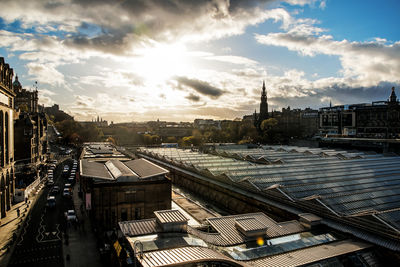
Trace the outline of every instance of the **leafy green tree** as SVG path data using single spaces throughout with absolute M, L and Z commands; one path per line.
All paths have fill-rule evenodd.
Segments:
M 181 141 L 181 146 L 192 146 L 190 145 L 196 146 L 200 145 L 202 142 L 202 140 L 198 138 L 200 137 L 190 136 L 186 136 L 188 137 L 183 137 Z

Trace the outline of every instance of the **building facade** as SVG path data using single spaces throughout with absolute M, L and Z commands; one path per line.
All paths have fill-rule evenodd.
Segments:
M 15 166 L 18 171 L 16 177 L 16 184 L 19 188 L 23 188 L 34 180 L 39 177 L 40 171 L 47 159 L 48 140 L 47 139 L 47 119 L 43 113 L 33 113 L 21 112 L 15 123 L 15 158 L 16 162 Z
M 15 186 L 14 179 L 15 175 L 14 164 L 14 118 L 15 114 L 14 105 L 14 100 L 15 94 L 12 87 L 13 69 L 5 62 L 3 57 L 0 57 L 0 217 L 3 218 L 7 215 L 7 211 L 11 210 L 12 198 L 14 194 Z
M 15 125 L 15 152 L 16 184 L 17 188 L 24 188 L 40 176 L 40 171 L 45 163 L 47 156 L 48 141 L 47 138 L 47 120 L 43 111 L 39 112 L 38 97 L 38 92 L 37 88 L 32 91 L 24 89 L 16 76 L 13 86 L 15 94 L 15 107 L 19 112 L 19 116 L 16 120 Z
M 131 160 L 117 157 L 113 157 L 115 151 L 111 145 L 105 146 L 100 146 L 90 145 L 85 147 L 81 157 L 80 183 L 85 197 L 86 210 L 90 210 L 91 216 L 102 230 L 109 230 L 118 226 L 118 222 L 127 220 L 140 219 L 147 219 L 153 217 L 153 212 L 160 209 L 167 209 L 171 208 L 171 182 L 166 176 L 168 171 L 144 159 Z
M 13 88 L 16 95 L 15 100 L 15 109 L 18 110 L 25 111 L 23 112 L 35 113 L 39 112 L 38 103 L 38 90 L 30 91 L 26 89 L 22 88 L 22 86 L 18 79 L 17 75 L 13 84 Z
M 362 104 L 344 105 L 321 108 L 319 112 L 319 133 L 323 136 L 342 136 L 349 137 L 370 138 L 387 139 L 400 138 L 400 105 L 395 93 L 395 89 L 393 86 L 388 101 L 381 101 L 373 102 L 370 104 Z

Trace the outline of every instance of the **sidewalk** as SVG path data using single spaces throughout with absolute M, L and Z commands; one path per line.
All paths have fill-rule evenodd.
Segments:
M 93 232 L 90 220 L 86 212 L 81 213 L 80 207 L 82 203 L 82 199 L 79 198 L 78 193 L 78 186 L 79 185 L 75 184 L 73 194 L 73 198 L 75 209 L 76 214 L 79 221 L 82 222 L 82 218 L 84 223 L 79 226 L 72 226 L 67 227 L 67 231 L 69 243 L 70 244 L 66 245 L 65 240 L 65 236 L 63 236 L 63 246 L 64 266 L 69 267 L 102 266 L 100 255 L 96 242 L 96 238 Z M 70 260 L 67 260 L 67 255 L 69 255 Z
M 30 194 L 28 204 L 23 201 L 19 203 L 13 205 L 7 213 L 6 217 L 1 219 L 0 232 L 0 266 L 7 266 L 10 258 L 14 249 L 16 242 L 12 242 L 13 234 L 17 237 L 19 237 L 25 221 L 31 209 L 34 205 L 36 201 L 40 196 L 43 191 L 42 190 L 43 186 L 44 188 L 43 180 L 34 191 L 34 192 Z M 20 211 L 20 217 L 17 216 L 17 211 L 18 207 Z

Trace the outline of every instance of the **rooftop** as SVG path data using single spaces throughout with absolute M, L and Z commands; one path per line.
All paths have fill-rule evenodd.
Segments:
M 229 263 L 234 266 L 297 266 L 369 248 L 372 245 L 348 239 L 342 240 L 325 229 L 317 228 L 312 232 L 303 227 L 298 221 L 293 221 L 278 223 L 262 213 L 255 213 L 207 218 L 211 228 L 211 232 L 201 230 L 189 226 L 183 230 L 177 231 L 164 230 L 159 224 L 166 223 L 187 222 L 186 218 L 178 210 L 165 210 L 154 212 L 158 219 L 137 220 L 119 223 L 121 230 L 132 249 L 139 240 L 143 247 L 142 254 L 135 255 L 143 266 L 158 266 L 192 264 L 209 261 Z M 244 231 L 265 230 L 263 234 L 256 236 L 247 236 L 237 229 L 238 223 Z M 261 243 L 258 242 L 261 237 Z
M 170 171 L 158 166 L 151 162 L 145 159 L 139 159 L 127 161 L 123 162 L 117 159 L 109 160 L 106 162 L 101 162 L 93 161 L 89 159 L 83 159 L 80 164 L 81 168 L 80 175 L 85 177 L 96 178 L 98 182 L 111 181 L 124 182 L 139 181 L 145 179 L 150 179 L 153 177 L 157 177 L 166 174 Z
M 160 223 L 183 223 L 188 221 L 188 219 L 178 210 L 163 210 L 161 211 L 155 211 L 154 213 L 156 217 Z
M 95 159 L 99 160 L 112 159 L 118 158 L 116 159 L 128 159 L 124 154 L 119 151 L 118 150 L 115 146 L 110 143 L 106 142 L 87 142 L 89 143 L 84 143 L 84 148 L 82 152 L 81 157 L 83 159 Z
M 173 167 L 184 169 L 209 181 L 221 182 L 233 190 L 237 188 L 267 199 L 273 199 L 290 207 L 295 207 L 304 212 L 310 212 L 324 219 L 328 218 L 346 222 L 362 231 L 368 228 L 371 233 L 399 240 L 400 226 L 400 157 L 395 155 L 385 155 L 367 152 L 288 146 L 266 146 L 250 149 L 245 146 L 219 146 L 213 154 L 207 154 L 189 150 L 170 148 L 143 148 L 140 153 Z M 400 243 L 396 241 L 396 246 L 400 248 Z

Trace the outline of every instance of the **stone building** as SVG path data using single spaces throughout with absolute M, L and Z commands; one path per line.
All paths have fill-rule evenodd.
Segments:
M 319 132 L 322 136 L 344 136 L 366 138 L 381 138 L 388 139 L 400 137 L 400 107 L 399 102 L 395 93 L 395 89 L 393 86 L 389 99 L 386 101 L 381 101 L 373 102 L 370 104 L 361 104 L 343 105 L 321 108 L 319 112 L 320 121 Z
M 0 217 L 3 218 L 7 215 L 7 211 L 11 209 L 12 202 L 12 198 L 14 194 L 15 187 L 14 180 L 15 173 L 14 166 L 14 118 L 15 114 L 14 105 L 14 100 L 15 94 L 12 87 L 13 69 L 5 62 L 3 57 L 0 57 Z
M 15 94 L 15 107 L 19 112 L 19 116 L 15 122 L 15 153 L 16 183 L 15 183 L 18 188 L 24 188 L 29 184 L 39 177 L 41 168 L 45 165 L 48 144 L 47 143 L 47 120 L 43 111 L 39 113 L 38 96 L 38 92 L 37 88 L 32 91 L 24 89 L 16 76 L 13 86 Z
M 16 95 L 15 100 L 15 109 L 31 113 L 35 113 L 39 112 L 38 105 L 38 91 L 36 87 L 36 89 L 32 91 L 22 88 L 22 86 L 18 79 L 17 75 L 13 84 L 13 88 Z
M 90 210 L 92 218 L 97 222 L 99 227 L 104 230 L 109 230 L 118 226 L 118 222 L 127 220 L 138 219 L 147 219 L 153 217 L 153 212 L 157 210 L 171 208 L 171 182 L 166 176 L 168 171 L 144 159 L 129 160 L 125 158 L 120 157 L 117 150 L 109 144 L 105 145 L 98 143 L 97 145 L 91 144 L 85 146 L 81 157 L 80 182 L 85 198 L 86 209 Z
M 292 109 L 290 107 L 282 108 L 282 111 L 273 111 L 270 116 L 277 119 L 278 123 L 277 127 L 284 137 L 292 138 L 308 138 L 314 136 L 318 131 L 319 121 L 318 114 L 318 110 L 314 110 L 310 108 L 303 109 Z
M 20 174 L 16 176 L 16 185 L 19 187 L 24 187 L 35 179 L 40 175 L 40 170 L 46 162 L 47 156 L 48 141 L 47 138 L 47 119 L 43 113 L 33 113 L 21 112 L 15 123 L 15 152 L 16 168 Z

